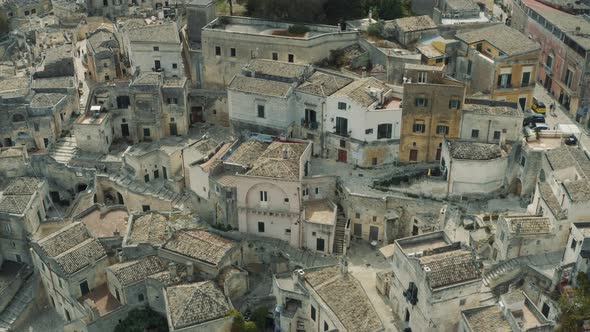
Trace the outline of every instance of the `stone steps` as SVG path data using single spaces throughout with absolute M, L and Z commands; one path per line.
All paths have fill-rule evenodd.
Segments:
M 518 260 L 517 259 L 513 259 L 511 260 L 505 261 L 494 267 L 489 271 L 486 273 L 483 279 L 483 282 L 485 286 L 489 286 L 490 282 L 491 281 L 500 276 L 506 273 L 511 271 L 520 264 Z
M 337 212 L 335 233 L 333 247 L 333 251 L 332 249 L 333 254 L 342 254 L 344 250 L 344 243 L 346 222 L 346 218 L 343 212 L 339 208 Z

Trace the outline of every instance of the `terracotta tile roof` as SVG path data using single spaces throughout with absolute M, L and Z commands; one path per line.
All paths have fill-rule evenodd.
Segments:
M 420 262 L 426 274 L 427 281 L 432 289 L 443 287 L 474 280 L 481 279 L 481 273 L 479 269 L 478 263 L 472 253 L 463 249 L 459 249 L 420 257 Z
M 127 29 L 126 33 L 130 42 L 166 43 L 171 43 L 180 44 L 180 39 L 176 23 L 172 22 L 170 23 L 156 24 L 144 25 L 146 26 L 132 27 Z
M 590 201 L 590 180 L 584 179 L 568 182 L 564 182 L 563 185 L 572 201 L 575 202 L 585 202 Z
M 375 331 L 384 329 L 382 324 L 369 299 L 359 281 L 350 274 L 340 274 L 338 266 L 331 266 L 310 273 L 316 276 L 311 278 L 306 275 L 306 279 L 312 286 L 326 304 L 335 314 L 348 331 Z
M 257 76 L 260 75 L 268 76 L 281 77 L 293 79 L 297 79 L 305 74 L 306 69 L 310 66 L 306 65 L 265 59 L 254 59 L 247 65 L 246 65 L 245 69 L 253 70 Z
M 472 332 L 512 332 L 512 329 L 509 323 L 503 314 L 501 309 L 495 304 L 489 306 L 470 309 L 463 311 L 463 312 Z
M 436 29 L 437 27 L 436 23 L 427 15 L 421 16 L 413 16 L 397 19 L 390 22 L 405 32 L 417 31 L 431 29 Z M 390 24 L 389 22 L 386 24 Z
M 91 264 L 91 260 L 97 260 L 105 256 L 106 256 L 106 251 L 100 242 L 92 237 L 86 240 L 67 251 L 53 258 L 61 267 L 67 275 L 72 274 Z
M 263 79 L 240 76 L 235 76 L 228 86 L 228 90 L 233 90 L 248 93 L 252 93 L 267 96 L 286 98 L 291 89 L 291 84 Z
M 316 71 L 315 73 L 311 75 L 309 79 L 299 86 L 296 90 L 302 92 L 311 94 L 319 96 L 329 96 L 341 89 L 352 82 L 354 81 L 349 78 L 341 76 L 320 72 Z
M 262 153 L 268 148 L 269 144 L 257 141 L 246 141 L 241 144 L 226 160 L 226 162 L 236 164 L 243 165 L 249 167 L 253 164 Z
M 550 233 L 551 229 L 551 223 L 549 218 L 543 217 L 523 215 L 524 216 L 505 216 L 503 217 L 506 221 L 509 227 L 510 231 L 514 233 L 520 228 L 520 234 L 526 235 L 529 234 L 533 234 Z
M 540 50 L 540 48 L 537 43 L 534 42 L 522 33 L 503 24 L 497 24 L 492 26 L 472 30 L 464 32 L 457 33 L 456 37 L 468 44 L 472 44 L 482 41 L 486 41 L 491 44 L 502 52 L 509 56 Z
M 422 44 L 418 46 L 417 45 L 417 50 L 424 56 L 427 58 L 438 58 L 444 56 L 444 54 L 430 44 Z
M 449 141 L 451 155 L 453 158 L 469 160 L 489 160 L 499 158 L 503 156 L 502 150 L 498 144 L 491 144 L 487 143 L 454 141 Z
M 77 222 L 69 225 L 56 232 L 55 232 L 37 242 L 44 253 L 49 257 L 55 257 L 90 238 L 90 236 L 85 225 L 79 222 Z
M 168 225 L 168 218 L 162 215 L 155 213 L 148 213 L 133 220 L 133 223 L 130 230 L 128 238 L 128 244 L 136 244 L 143 243 L 155 245 L 163 245 L 169 237 L 166 233 L 166 229 Z
M 378 101 L 378 98 L 370 93 L 369 90 L 371 88 L 381 89 L 385 93 L 391 89 L 378 79 L 371 77 L 357 80 L 347 85 L 334 94 L 340 96 L 346 96 L 357 103 L 362 107 L 368 107 L 374 103 Z
M 305 280 L 310 283 L 311 286 L 314 287 L 325 282 L 330 279 L 334 277 L 339 272 L 339 268 L 336 264 L 332 266 L 325 267 L 314 269 L 305 269 Z
M 300 171 L 300 160 L 299 160 L 307 147 L 306 143 L 285 142 L 275 141 L 274 140 L 255 162 L 250 170 L 245 175 L 255 176 L 279 178 L 292 180 L 299 179 Z M 287 158 L 284 158 L 285 150 L 287 154 Z
M 561 206 L 559 202 L 555 196 L 549 184 L 545 182 L 540 182 L 539 185 L 539 191 L 540 195 L 543 199 L 551 211 L 556 216 L 562 212 L 562 210 Z
M 209 321 L 227 316 L 232 308 L 225 297 L 222 291 L 211 281 L 205 281 L 196 283 L 179 285 L 166 288 L 167 306 L 167 310 L 170 315 L 171 325 L 176 329 L 180 329 L 186 327 L 200 324 Z
M 19 177 L 13 179 L 9 184 L 4 191 L 4 195 L 31 195 L 35 193 L 38 189 L 38 187 L 42 180 L 37 178 L 31 177 Z
M 107 269 L 111 270 L 122 286 L 130 285 L 143 280 L 149 276 L 164 271 L 167 266 L 163 260 L 155 256 L 149 256 L 141 259 L 115 264 L 108 267 Z
M 0 201 L 0 212 L 3 212 L 11 214 L 19 214 L 19 215 L 24 213 L 31 199 L 31 195 L 15 195 L 13 196 L 4 196 Z
M 231 241 L 206 231 L 198 230 L 178 230 L 170 240 L 164 244 L 163 249 L 169 250 L 182 255 L 204 262 L 214 265 L 219 264 L 229 251 L 235 247 L 235 243 Z

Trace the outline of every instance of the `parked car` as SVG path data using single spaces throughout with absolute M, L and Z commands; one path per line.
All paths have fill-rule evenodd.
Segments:
M 544 123 L 534 123 L 534 122 L 529 124 L 529 128 L 536 132 L 544 130 L 549 130 L 550 128 Z
M 578 140 L 574 135 L 568 136 L 570 137 L 565 138 L 565 144 L 568 145 L 576 145 L 578 141 Z
M 546 112 L 546 107 L 544 103 L 540 101 L 539 101 L 535 98 L 533 98 L 532 106 L 532 110 L 540 114 L 545 114 Z
M 542 114 L 533 114 L 529 116 L 528 116 L 523 119 L 523 126 L 527 126 L 531 123 L 546 123 L 545 116 Z

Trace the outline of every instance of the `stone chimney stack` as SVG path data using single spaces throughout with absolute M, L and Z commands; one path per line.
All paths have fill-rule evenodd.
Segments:
M 340 273 L 345 276 L 348 274 L 348 265 L 347 260 L 345 257 L 341 257 L 339 264 L 340 269 Z
M 362 67 L 361 78 L 366 78 L 367 76 L 367 71 L 366 67 Z
M 193 281 L 194 279 L 194 272 L 195 274 L 194 268 L 194 264 L 190 261 L 186 263 L 186 268 L 188 281 Z
M 92 267 L 96 265 L 96 260 L 93 253 L 89 253 L 91 254 L 88 254 L 87 258 L 88 262 L 88 265 Z
M 118 261 L 121 263 L 125 261 L 125 259 L 123 251 L 122 250 L 117 253 L 118 257 Z
M 284 146 L 282 150 L 282 155 L 283 159 L 288 159 L 289 157 L 289 153 L 287 147 Z
M 170 273 L 173 278 L 177 278 L 178 276 L 176 264 L 174 262 L 170 262 L 168 266 L 169 270 Z
M 120 236 L 120 232 L 118 228 L 117 227 L 113 233 L 114 238 L 115 237 L 119 237 Z

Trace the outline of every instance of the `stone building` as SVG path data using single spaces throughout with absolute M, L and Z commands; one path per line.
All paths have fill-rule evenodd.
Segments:
M 122 245 L 122 249 L 123 255 L 126 259 L 133 260 L 146 256 L 157 254 L 157 251 L 172 235 L 170 230 L 173 225 L 165 214 L 153 212 L 133 213 L 129 218 Z
M 309 31 L 303 34 L 289 34 L 288 29 L 291 24 L 246 17 L 219 17 L 203 27 L 199 44 L 191 47 L 191 71 L 197 79 L 197 86 L 220 89 L 225 87 L 241 69 L 253 59 L 266 59 L 296 63 L 314 63 L 328 57 L 331 50 L 343 48 L 356 43 L 358 31 L 343 31 L 337 26 L 305 24 Z
M 5 260 L 15 261 L 13 262 L 32 264 L 29 248 L 29 240 L 38 230 L 41 224 L 45 221 L 47 211 L 49 207 L 48 187 L 46 182 L 38 178 L 22 177 L 12 179 L 3 191 L 0 192 L 0 240 L 0 251 Z
M 443 141 L 440 164 L 441 170 L 448 183 L 448 194 L 460 195 L 467 194 L 484 194 L 493 192 L 505 187 L 506 176 L 511 150 L 509 147 L 501 147 L 500 145 L 491 143 L 484 143 L 456 140 L 445 140 Z M 475 168 L 479 171 L 474 172 Z
M 409 162 L 429 162 L 441 160 L 442 142 L 444 138 L 455 139 L 460 137 L 462 111 L 465 97 L 465 86 L 459 82 L 445 76 L 442 67 L 419 65 L 406 65 L 406 75 L 407 80 L 404 85 L 404 92 L 402 108 L 402 115 L 401 136 L 399 157 L 400 161 Z
M 128 55 L 131 67 L 131 74 L 136 74 L 138 71 L 143 73 L 152 72 L 157 72 L 162 73 L 166 77 L 184 77 L 185 75 L 182 53 L 182 45 L 180 39 L 178 25 L 174 22 L 161 22 L 142 26 L 125 28 L 123 32 L 123 38 L 125 45 L 125 49 Z
M 272 292 L 277 302 L 275 321 L 276 326 L 285 331 L 301 330 L 317 332 L 322 331 L 384 331 L 383 325 L 372 304 L 359 281 L 348 270 L 347 263 L 343 262 L 339 265 L 325 266 L 301 270 L 295 270 L 292 274 L 278 275 L 273 276 Z
M 47 0 L 5 0 L 0 7 L 0 15 L 9 20 L 12 25 L 17 26 L 29 19 L 30 16 L 42 16 L 49 12 L 52 8 L 51 1 Z
M 112 118 L 112 113 L 101 106 L 97 105 L 98 106 L 91 106 L 90 109 L 80 116 L 76 121 L 74 125 L 74 136 L 75 136 L 78 148 L 84 151 L 101 154 L 107 154 L 113 141 Z
M 4 178 L 10 178 L 14 177 L 25 176 L 27 171 L 27 166 L 29 158 L 25 147 L 8 147 L 6 148 L 0 148 L 0 176 Z
M 112 19 L 121 16 L 127 16 L 129 11 L 129 6 L 127 0 L 85 0 L 87 12 L 89 16 L 103 16 L 108 17 Z
M 555 327 L 553 323 L 543 316 L 528 296 L 522 290 L 516 290 L 501 296 L 499 303 L 485 306 L 462 310 L 459 325 L 459 331 L 471 332 L 496 331 L 509 331 L 522 332 L 533 331 L 546 332 L 553 331 Z
M 42 62 L 38 65 L 34 74 L 34 78 L 63 77 L 67 76 L 70 77 L 75 75 L 74 64 L 72 50 L 72 45 L 68 44 L 64 44 L 46 48 L 42 53 Z
M 590 27 L 590 23 L 582 17 L 567 13 L 576 4 L 568 2 L 568 8 L 556 9 L 559 4 L 546 5 L 540 2 L 515 0 L 511 25 L 529 36 L 541 45 L 541 53 L 537 62 L 539 83 L 554 96 L 561 105 L 580 123 L 587 124 L 589 119 L 587 110 L 588 96 L 590 85 L 586 74 L 588 70 L 588 60 L 590 48 L 588 46 Z
M 67 129 L 65 125 L 69 120 L 71 116 L 78 108 L 77 94 L 68 88 L 67 83 L 54 89 L 44 88 L 45 80 L 55 83 L 62 82 L 62 78 L 35 79 L 31 85 L 29 78 L 21 77 L 4 80 L 0 92 L 0 103 L 5 110 L 0 115 L 0 145 L 7 147 L 25 145 L 27 150 L 45 150 L 61 136 L 62 132 Z
M 393 312 L 403 320 L 405 327 L 417 331 L 435 330 L 448 331 L 457 330 L 461 310 L 478 306 L 480 302 L 480 290 L 482 283 L 481 273 L 474 253 L 469 249 L 464 247 L 458 242 L 452 243 L 445 233 L 441 231 L 396 240 L 392 258 L 393 274 L 391 286 L 390 298 L 393 306 Z
M 104 315 L 121 306 L 118 300 L 109 296 L 106 287 L 106 278 L 104 271 L 109 264 L 107 253 L 99 241 L 91 236 L 87 228 L 80 221 L 70 224 L 46 237 L 32 243 L 32 250 L 33 262 L 40 275 L 48 299 L 54 309 L 65 322 L 66 329 L 71 324 L 77 324 L 84 318 Z
M 404 17 L 406 18 L 401 18 L 387 22 L 384 27 L 384 32 L 385 36 L 396 39 L 400 44 L 407 48 L 413 48 L 417 42 L 424 38 L 434 37 L 434 36 L 438 35 L 438 31 L 436 23 L 431 19 L 430 15 Z
M 472 141 L 484 143 L 493 143 L 516 142 L 521 140 L 522 136 L 522 124 L 524 116 L 522 111 L 518 109 L 516 103 L 511 103 L 486 100 L 466 99 L 463 107 L 463 111 L 460 136 L 460 140 Z
M 392 163 L 398 159 L 399 151 L 399 142 L 402 128 L 401 89 L 397 87 L 393 88 L 372 77 L 354 81 L 326 98 L 326 110 L 323 116 L 321 127 L 326 136 L 323 156 L 329 158 L 363 167 L 369 167 Z
M 213 281 L 202 281 L 202 282 L 166 287 L 164 295 L 166 306 L 166 314 L 170 331 L 184 331 L 188 332 L 207 331 L 211 331 L 230 332 L 234 318 L 230 313 L 233 307 L 224 294 Z
M 540 52 L 540 46 L 518 31 L 503 24 L 497 24 L 491 26 L 457 33 L 456 38 L 462 43 L 457 53 L 454 77 L 464 82 L 468 88 L 468 93 L 479 92 L 490 95 L 492 99 L 518 103 L 521 110 L 525 111 L 529 109 L 531 105 L 535 83 L 537 79 L 537 65 Z
M 493 245 L 494 249 L 492 255 L 492 259 L 497 262 L 508 260 L 522 256 L 553 252 L 562 248 L 565 243 L 563 236 L 567 230 L 556 227 L 549 218 L 540 216 L 522 215 L 508 215 L 500 217 L 496 227 L 495 240 Z
M 232 265 L 241 266 L 241 259 L 239 246 L 232 241 L 206 231 L 193 229 L 183 229 L 173 232 L 169 239 L 158 249 L 158 256 L 167 260 L 182 264 L 189 262 L 193 264 L 195 270 L 195 274 L 203 278 L 213 278 L 217 276 L 224 267 Z
M 106 270 L 106 279 L 110 293 L 123 305 L 138 307 L 145 306 L 148 302 L 146 282 L 146 278 L 154 274 L 162 272 L 167 269 L 167 264 L 162 260 L 155 256 L 147 256 L 138 260 L 124 261 L 109 266 Z
M 462 20 L 479 21 L 482 10 L 479 4 L 471 0 L 446 0 L 438 3 L 433 12 L 433 20 L 439 24 L 447 24 L 453 21 L 461 22 Z
M 84 57 L 88 67 L 89 74 L 91 79 L 97 82 L 101 82 L 113 80 L 117 78 L 121 78 L 126 74 L 126 69 L 121 61 L 121 49 L 119 41 L 114 33 L 105 28 L 99 28 L 90 34 L 86 40 L 86 53 Z
M 578 273 L 582 272 L 587 274 L 590 273 L 590 265 L 589 261 L 590 255 L 590 223 L 586 222 L 574 222 L 570 227 L 568 239 L 565 244 L 565 248 L 561 264 L 562 267 L 572 266 L 571 279 L 575 285 L 577 281 L 575 277 L 576 277 Z

